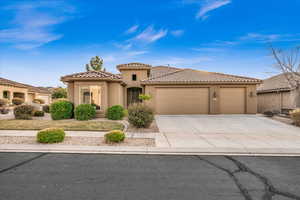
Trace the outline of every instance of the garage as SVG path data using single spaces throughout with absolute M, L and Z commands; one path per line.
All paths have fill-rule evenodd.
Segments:
M 177 87 L 175 88 L 156 88 L 156 109 L 157 114 L 209 114 L 209 88 L 183 88 Z
M 245 88 L 220 88 L 220 114 L 243 114 L 245 113 L 246 103 L 246 92 Z

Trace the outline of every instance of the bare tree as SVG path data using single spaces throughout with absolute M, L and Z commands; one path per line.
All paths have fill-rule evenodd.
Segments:
M 291 89 L 296 91 L 295 94 L 295 102 L 297 107 L 300 107 L 300 47 L 296 47 L 292 49 L 288 50 L 283 50 L 275 48 L 271 45 L 271 52 L 276 62 L 276 68 L 280 69 L 282 73 L 283 73 L 291 88 Z

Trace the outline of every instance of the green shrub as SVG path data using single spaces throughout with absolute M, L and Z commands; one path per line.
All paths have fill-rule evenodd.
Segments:
M 109 133 L 105 134 L 105 142 L 108 143 L 118 143 L 124 141 L 125 137 L 125 135 L 123 131 L 119 130 L 115 130 L 111 131 Z
M 46 102 L 42 99 L 35 99 L 34 98 L 33 103 L 44 104 Z
M 90 104 L 80 104 L 82 105 L 78 105 L 75 109 L 75 119 L 80 120 L 89 120 L 94 118 L 96 114 L 96 108 Z
M 73 117 L 73 105 L 72 103 L 68 101 L 62 100 L 63 101 L 58 101 L 51 104 L 50 109 L 51 116 L 53 120 L 70 119 Z
M 154 119 L 154 117 L 152 109 L 145 105 L 141 104 L 134 104 L 128 107 L 128 119 L 129 123 L 138 128 L 145 128 L 149 127 Z
M 23 119 L 28 120 L 32 119 L 32 115 L 34 110 L 34 107 L 30 105 L 19 105 L 14 108 L 14 113 L 15 119 Z
M 16 97 L 12 99 L 12 103 L 15 105 L 20 105 L 24 103 L 24 99 Z
M 47 128 L 42 130 L 37 133 L 37 141 L 40 143 L 56 143 L 61 142 L 63 141 L 65 137 L 65 133 L 63 129 L 55 128 Z
M 43 117 L 44 115 L 44 111 L 34 111 L 34 114 L 32 114 L 36 117 Z
M 42 108 L 45 113 L 50 113 L 50 106 L 48 105 L 44 105 Z
M 6 99 L 0 99 L 0 107 L 5 106 L 8 104 L 8 100 Z
M 295 125 L 300 126 L 300 109 L 298 109 L 300 108 L 296 109 L 290 112 L 291 119 L 292 119 Z
M 64 88 L 58 88 L 54 89 L 54 90 L 52 94 L 52 99 L 54 99 L 67 98 L 67 90 Z
M 139 99 L 143 101 L 147 101 L 151 99 L 153 97 L 151 95 L 145 94 L 140 94 L 139 97 Z
M 107 109 L 106 116 L 108 119 L 113 120 L 122 120 L 125 114 L 124 109 L 121 105 L 115 105 Z

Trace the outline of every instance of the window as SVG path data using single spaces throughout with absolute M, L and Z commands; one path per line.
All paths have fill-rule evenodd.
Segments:
M 97 110 L 100 110 L 101 108 L 101 87 L 99 86 L 84 86 L 80 87 L 80 104 L 91 104 L 95 106 Z
M 136 74 L 132 74 L 132 81 L 136 81 L 137 79 L 137 75 Z
M 10 99 L 9 91 L 3 91 L 3 98 Z

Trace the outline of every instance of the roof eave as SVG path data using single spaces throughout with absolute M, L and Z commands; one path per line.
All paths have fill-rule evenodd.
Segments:
M 245 82 L 237 81 L 216 81 L 212 82 L 208 81 L 162 81 L 144 81 L 140 83 L 143 85 L 157 85 L 164 84 L 162 85 L 171 84 L 177 85 L 181 84 L 185 84 L 189 85 L 194 84 L 208 85 L 213 84 L 228 84 L 249 85 L 256 85 L 262 83 L 259 81 L 243 81 Z
M 81 81 L 107 81 L 118 82 L 122 82 L 122 79 L 118 79 L 106 78 L 85 78 L 87 77 L 83 78 L 80 78 L 76 77 L 78 78 L 68 77 L 63 77 L 60 79 L 62 82 L 66 82 Z

